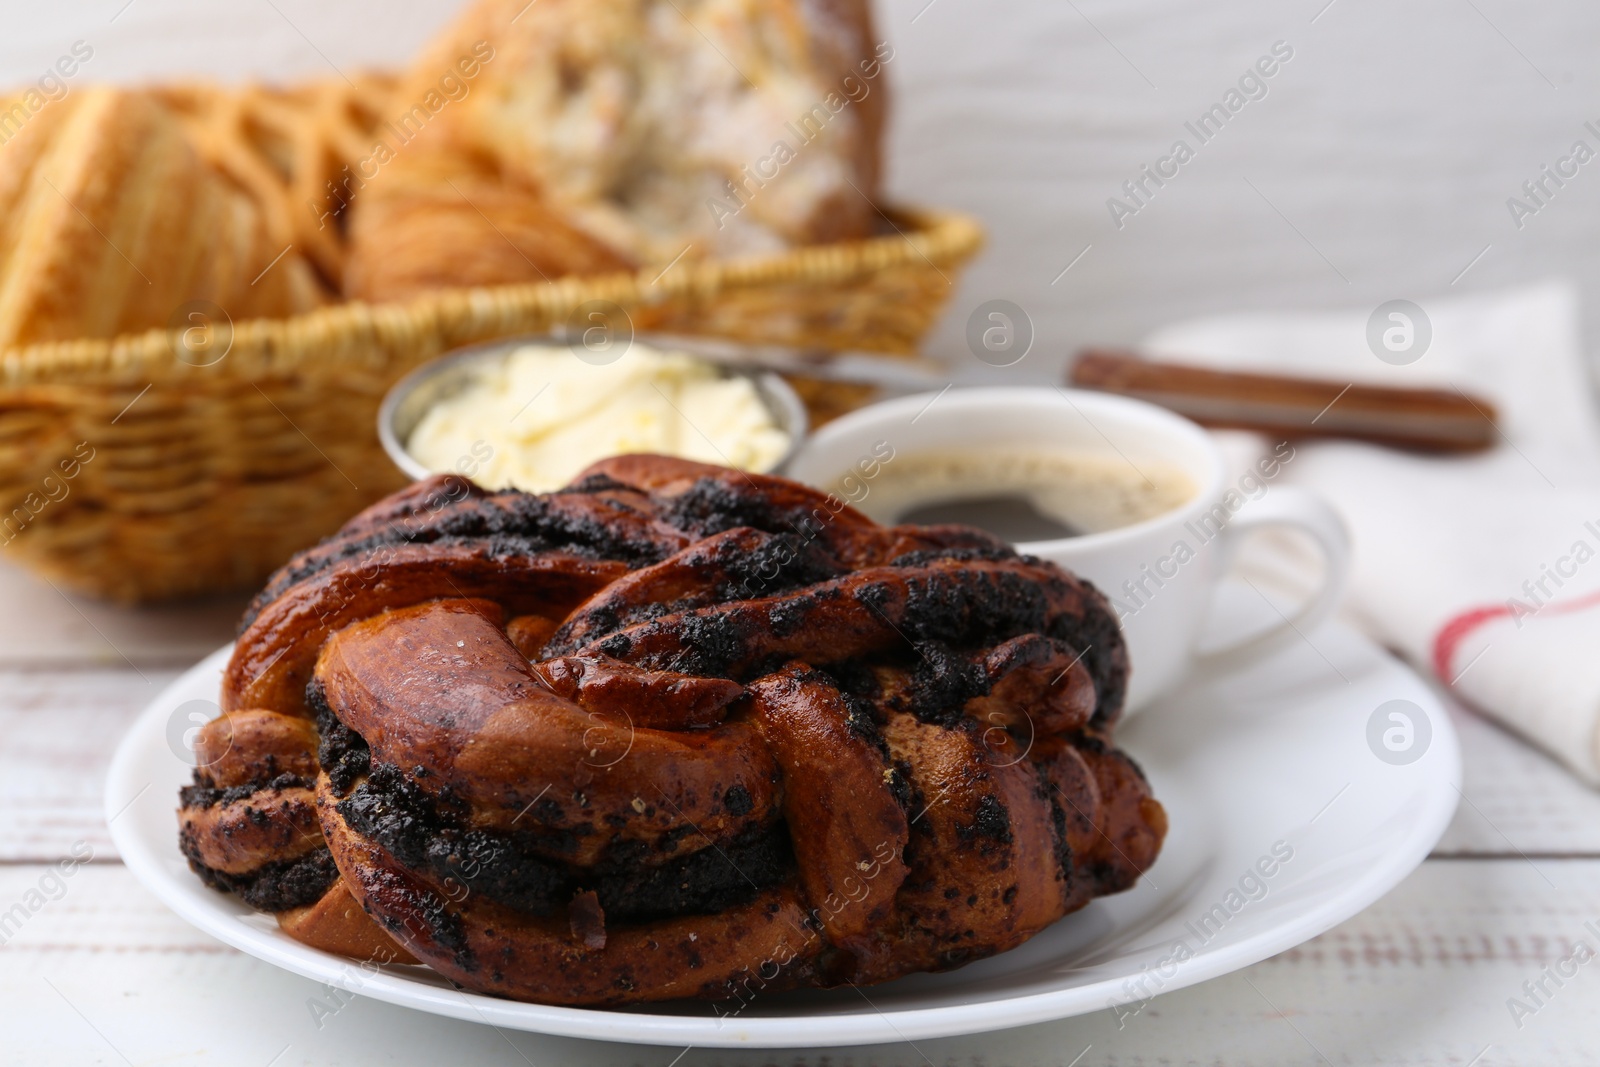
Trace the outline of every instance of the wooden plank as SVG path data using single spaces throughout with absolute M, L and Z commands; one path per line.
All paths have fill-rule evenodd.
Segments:
M 117 864 L 80 868 L 66 883 L 65 894 L 31 914 L 0 951 L 0 1002 L 7 1004 L 4 1046 L 7 1061 L 40 1064 L 199 1062 L 244 1064 L 426 1062 L 560 1065 L 917 1064 L 1067 1064 L 1084 1052 L 1079 1064 L 1218 1063 L 1233 1065 L 1337 1063 L 1492 1064 L 1591 1062 L 1600 1054 L 1600 965 L 1590 961 L 1557 986 L 1543 971 L 1560 965 L 1578 941 L 1600 950 L 1600 937 L 1584 925 L 1599 915 L 1592 886 L 1600 883 L 1600 860 L 1430 861 L 1387 897 L 1354 919 L 1305 945 L 1241 972 L 1126 1009 L 988 1035 L 866 1048 L 775 1053 L 705 1050 L 660 1049 L 574 1041 L 494 1030 L 356 998 L 329 1015 L 330 991 L 220 946 L 167 912 Z M 0 910 L 40 887 L 44 866 L 0 868 Z M 1543 980 L 1549 992 L 1535 1006 L 1522 985 Z M 1511 997 L 1535 1010 L 1518 1021 L 1507 1008 Z
M 8 562 L 0 563 L 0 600 L 14 609 L 0 614 L 0 667 L 83 666 L 143 669 L 149 666 L 183 666 L 194 662 L 230 640 L 248 597 L 240 592 L 189 602 L 132 608 L 67 593 L 63 587 Z
M 0 670 L 0 779 L 0 855 L 0 861 L 51 860 L 67 853 L 75 841 L 86 841 L 102 858 L 114 856 L 102 813 L 103 782 L 114 748 L 140 709 L 177 675 L 174 670 L 149 667 L 138 673 L 132 670 L 40 671 Z
M 1436 855 L 1600 855 L 1600 794 L 1569 773 L 1562 765 L 1493 722 L 1456 706 L 1450 715 L 1461 739 L 1464 771 L 1463 798 L 1453 821 L 1436 848 Z

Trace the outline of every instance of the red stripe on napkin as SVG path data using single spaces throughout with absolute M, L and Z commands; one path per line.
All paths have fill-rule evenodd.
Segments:
M 1450 670 L 1456 651 L 1463 640 L 1489 621 L 1513 616 L 1514 611 L 1508 604 L 1501 604 L 1470 609 L 1450 619 L 1437 633 L 1433 647 L 1432 667 L 1437 677 L 1448 685 L 1454 682 Z M 1568 602 L 1551 602 L 1536 610 L 1535 614 L 1565 614 L 1600 605 L 1600 590 Z

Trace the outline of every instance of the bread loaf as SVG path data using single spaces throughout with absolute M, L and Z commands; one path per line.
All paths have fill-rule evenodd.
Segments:
M 411 117 L 406 140 L 352 201 L 349 295 L 387 300 L 430 287 L 520 281 L 690 259 L 785 251 L 797 245 L 864 237 L 874 226 L 885 96 L 883 65 L 893 53 L 874 39 L 867 0 L 542 0 L 480 0 L 413 67 L 395 96 L 396 115 Z

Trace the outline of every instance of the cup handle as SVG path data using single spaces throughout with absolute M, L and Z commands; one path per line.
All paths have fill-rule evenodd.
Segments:
M 1338 513 L 1319 495 L 1297 486 L 1278 486 L 1254 502 L 1221 532 L 1222 571 L 1226 571 L 1232 564 L 1245 537 L 1256 529 L 1287 526 L 1303 531 L 1316 542 L 1327 564 L 1322 585 L 1296 612 L 1269 629 L 1222 648 L 1209 650 L 1197 656 L 1197 665 L 1210 669 L 1236 669 L 1281 649 L 1327 618 L 1337 605 L 1349 571 L 1350 553 L 1348 532 Z

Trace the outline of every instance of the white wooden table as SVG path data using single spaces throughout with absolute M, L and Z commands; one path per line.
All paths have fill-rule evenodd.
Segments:
M 835 1050 L 726 1051 L 603 1044 L 507 1032 L 356 998 L 330 1016 L 326 990 L 219 944 L 177 919 L 137 884 L 117 860 L 104 826 L 100 800 L 104 770 L 121 733 L 145 702 L 187 665 L 229 638 L 241 600 L 150 612 L 132 612 L 69 599 L 33 578 L 0 566 L 0 752 L 0 913 L 42 888 L 44 902 L 0 949 L 0 1062 L 7 1064 L 227 1064 L 236 1067 L 380 1063 L 653 1065 L 738 1064 L 1010 1065 L 1391 1063 L 1480 1065 L 1600 1062 L 1600 964 L 1582 966 L 1559 986 L 1543 975 L 1583 941 L 1600 950 L 1584 922 L 1600 920 L 1600 796 L 1506 733 L 1465 711 L 1454 715 L 1465 753 L 1465 800 L 1432 858 L 1386 898 L 1338 929 L 1248 970 L 1158 998 L 1120 1028 L 1113 1012 L 976 1037 Z M 49 865 L 86 845 L 94 852 L 53 900 Z M 1548 992 L 1533 1014 L 1514 1020 L 1506 1002 L 1542 979 Z

